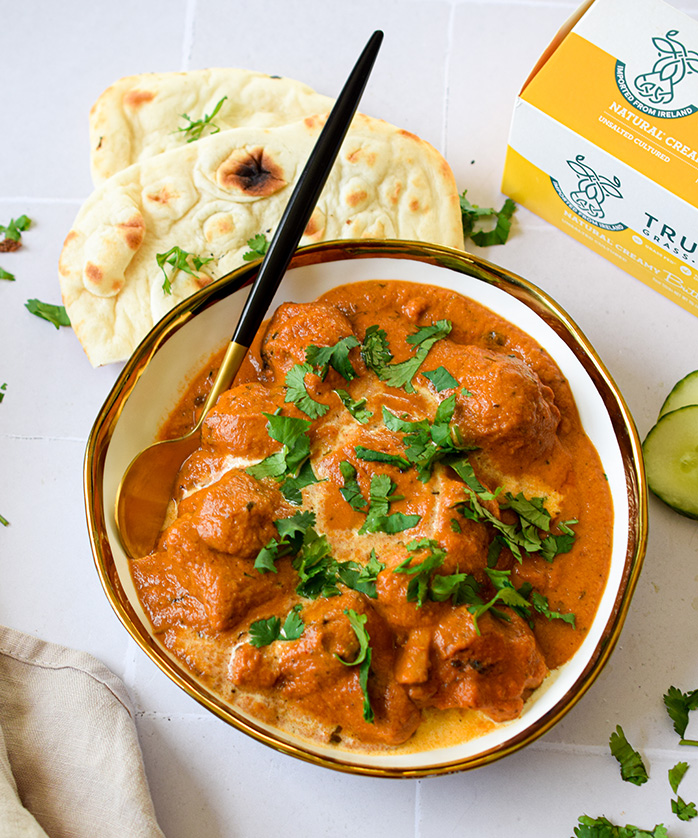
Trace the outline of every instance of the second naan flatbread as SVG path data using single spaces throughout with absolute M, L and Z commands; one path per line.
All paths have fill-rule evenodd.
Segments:
M 182 115 L 187 114 L 193 122 L 213 114 L 218 104 L 225 97 L 218 112 L 204 129 L 203 136 L 208 136 L 212 131 L 243 127 L 267 128 L 294 122 L 306 116 L 330 111 L 334 102 L 303 83 L 289 79 L 237 68 L 213 68 L 176 73 L 149 73 L 129 76 L 118 80 L 101 94 L 90 111 L 89 126 L 91 156 L 90 163 L 93 182 L 98 185 L 111 176 L 133 164 L 159 153 L 186 145 L 190 136 L 178 129 L 189 125 Z

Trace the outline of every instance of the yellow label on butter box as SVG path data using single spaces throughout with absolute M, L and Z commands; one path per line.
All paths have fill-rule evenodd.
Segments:
M 603 224 L 598 218 L 587 218 L 560 194 L 561 188 L 552 178 L 510 147 L 507 153 L 503 191 L 574 238 L 608 259 L 635 277 L 694 314 L 698 315 L 698 271 L 682 257 L 680 242 L 668 242 L 658 226 L 654 232 L 654 218 L 644 219 L 646 224 L 637 229 L 622 225 Z M 695 239 L 690 249 L 695 252 Z
M 523 88 L 515 108 L 503 180 L 503 192 L 576 238 L 696 315 L 698 310 L 698 24 L 660 0 L 596 0 L 586 4 L 554 41 Z

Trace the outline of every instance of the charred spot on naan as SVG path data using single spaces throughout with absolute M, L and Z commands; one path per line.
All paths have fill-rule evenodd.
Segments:
M 216 178 L 219 185 L 227 190 L 240 192 L 248 196 L 261 198 L 270 196 L 284 188 L 287 184 L 282 167 L 276 162 L 271 154 L 261 147 L 251 149 L 243 148 L 235 149 L 224 161 L 219 167 L 216 173 Z
M 123 95 L 123 104 L 133 109 L 138 108 L 144 104 L 151 101 L 155 98 L 155 92 L 148 90 L 144 90 L 137 88 L 131 88 Z

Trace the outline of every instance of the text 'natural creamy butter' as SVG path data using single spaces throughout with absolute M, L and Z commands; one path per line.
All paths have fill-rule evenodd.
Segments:
M 503 192 L 698 316 L 698 22 L 659 0 L 594 0 L 583 5 L 558 34 L 523 87 L 516 104 L 503 177 Z

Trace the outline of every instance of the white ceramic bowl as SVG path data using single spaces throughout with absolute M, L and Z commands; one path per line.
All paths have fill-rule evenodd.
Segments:
M 85 464 L 85 487 L 88 524 L 96 565 L 106 594 L 125 628 L 154 662 L 181 688 L 222 719 L 272 747 L 308 761 L 349 772 L 381 776 L 422 776 L 476 767 L 511 753 L 541 735 L 563 716 L 589 688 L 610 655 L 620 632 L 643 561 L 646 544 L 646 489 L 638 436 L 630 413 L 601 360 L 568 315 L 540 290 L 519 277 L 464 252 L 407 242 L 342 242 L 319 244 L 298 251 L 269 310 L 285 300 L 310 301 L 334 286 L 367 279 L 399 279 L 445 287 L 478 301 L 523 329 L 548 351 L 571 385 L 585 430 L 596 447 L 609 481 L 614 507 L 613 550 L 609 578 L 592 627 L 574 657 L 552 674 L 527 702 L 522 715 L 479 738 L 446 748 L 413 753 L 355 754 L 301 740 L 262 723 L 229 706 L 207 690 L 193 675 L 155 639 L 148 619 L 140 605 L 114 523 L 113 509 L 118 482 L 133 456 L 156 438 L 158 427 L 177 402 L 187 384 L 209 357 L 229 340 L 248 291 L 243 287 L 254 277 L 258 265 L 247 265 L 182 303 L 154 328 L 126 365 L 97 418 L 88 442 Z

